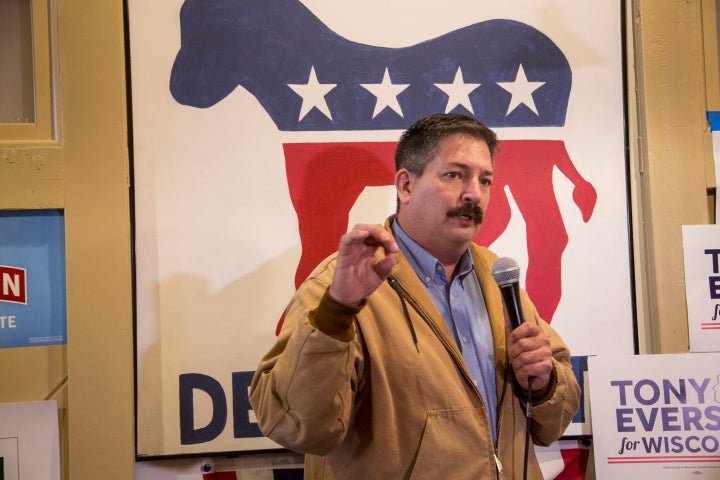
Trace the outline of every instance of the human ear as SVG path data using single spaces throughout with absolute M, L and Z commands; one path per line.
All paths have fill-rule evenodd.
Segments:
M 395 179 L 395 186 L 399 202 L 401 204 L 407 203 L 410 196 L 413 176 L 407 169 L 401 169 L 396 172 Z

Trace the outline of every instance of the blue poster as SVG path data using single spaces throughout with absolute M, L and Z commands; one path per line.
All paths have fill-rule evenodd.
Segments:
M 63 212 L 59 210 L 27 210 L 23 211 L 0 211 L 0 348 L 63 344 L 67 342 L 64 219 Z

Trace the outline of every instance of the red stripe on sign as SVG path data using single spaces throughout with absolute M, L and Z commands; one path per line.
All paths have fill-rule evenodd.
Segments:
M 0 265 L 0 301 L 27 304 L 26 270 L 21 268 Z
M 237 475 L 235 471 L 228 471 L 224 472 L 204 473 L 203 476 L 203 480 L 237 480 Z

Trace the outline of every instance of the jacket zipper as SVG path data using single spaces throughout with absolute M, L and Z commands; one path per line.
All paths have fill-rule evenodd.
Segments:
M 496 465 L 496 478 L 498 478 L 499 479 L 501 474 L 503 473 L 503 469 L 502 464 L 498 456 L 498 452 L 496 447 L 494 450 L 494 457 Z

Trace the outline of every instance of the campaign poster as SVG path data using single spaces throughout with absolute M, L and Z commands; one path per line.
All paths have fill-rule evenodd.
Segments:
M 589 373 L 595 468 L 598 479 L 633 480 L 644 478 L 676 480 L 720 477 L 720 353 L 688 353 L 678 354 L 627 356 L 597 356 L 589 359 Z
M 447 111 L 475 116 L 499 133 L 500 145 L 490 205 L 476 241 L 518 261 L 522 269 L 521 282 L 542 315 L 567 341 L 581 383 L 589 355 L 633 352 L 634 325 L 628 211 L 623 33 L 623 2 L 449 0 L 441 3 L 428 0 L 262 0 L 132 0 L 128 1 L 131 58 L 137 335 L 138 456 L 147 457 L 279 448 L 259 432 L 246 393 L 258 361 L 274 343 L 285 306 L 298 285 L 319 261 L 337 249 L 339 237 L 357 222 L 382 223 L 395 209 L 393 149 L 402 131 L 425 114 Z M 589 435 L 590 427 L 583 409 L 566 434 Z
M 67 339 L 65 273 L 65 245 L 63 212 L 59 210 L 22 210 L 18 211 L 0 211 L 0 348 L 64 344 Z
M 684 225 L 682 229 L 686 296 L 688 316 L 689 350 L 693 352 L 720 352 L 720 225 Z

